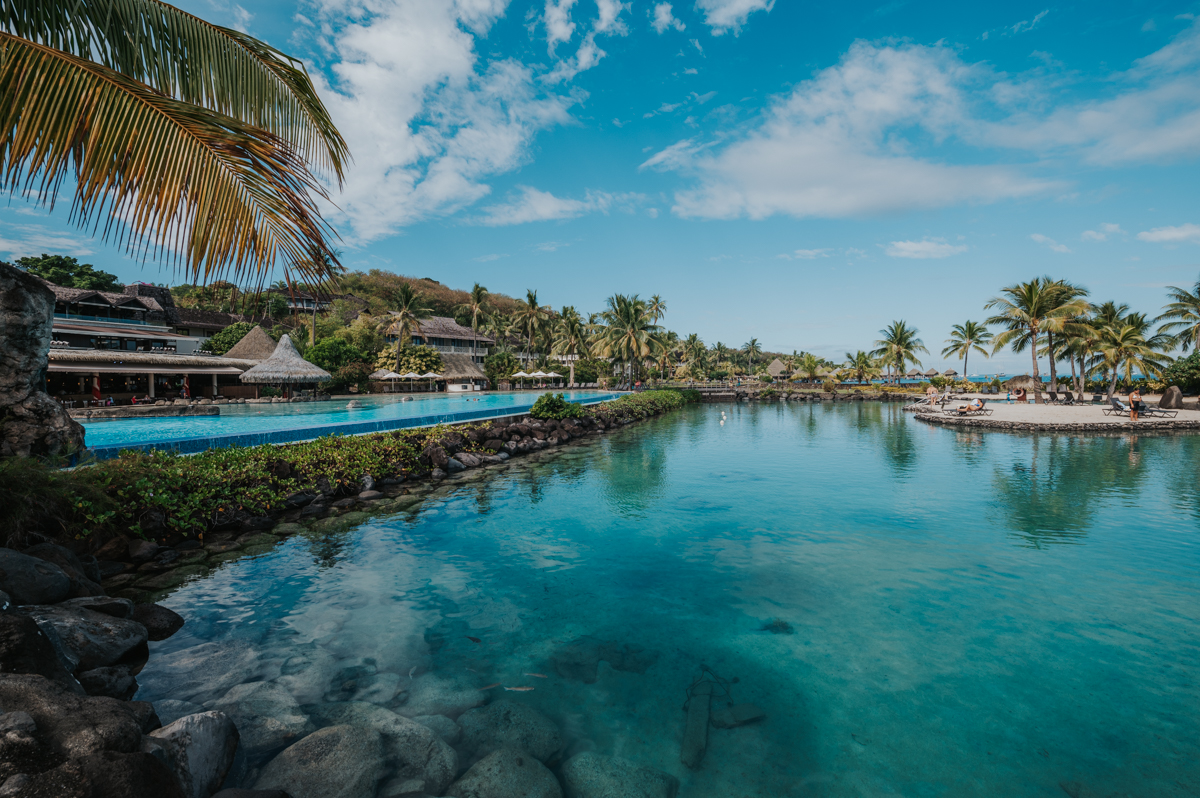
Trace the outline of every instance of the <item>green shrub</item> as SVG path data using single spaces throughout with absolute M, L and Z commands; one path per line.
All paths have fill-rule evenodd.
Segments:
M 199 346 L 199 350 L 218 355 L 222 355 L 226 353 L 252 330 L 255 325 L 248 322 L 238 322 L 223 329 L 207 339 Z
M 497 351 L 486 356 L 483 364 L 485 373 L 492 387 L 497 386 L 500 381 L 510 381 L 511 375 L 520 370 L 519 360 L 510 352 L 506 351 Z
M 1185 357 L 1177 360 L 1165 369 L 1161 377 L 1161 382 L 1168 386 L 1174 385 L 1180 388 L 1184 393 L 1195 393 L 1200 391 L 1200 349 Z
M 258 391 L 259 397 L 262 398 L 274 398 L 283 396 L 283 391 L 279 388 L 272 386 L 261 386 Z
M 319 341 L 305 352 L 304 359 L 333 374 L 352 363 L 365 361 L 366 355 L 347 341 L 341 338 L 328 338 Z
M 567 401 L 563 393 L 548 393 L 540 395 L 529 412 L 532 417 L 545 420 L 561 420 L 567 418 L 579 418 L 587 414 L 585 408 L 578 404 Z

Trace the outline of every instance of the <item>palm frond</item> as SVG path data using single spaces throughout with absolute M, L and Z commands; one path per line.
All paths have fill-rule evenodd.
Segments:
M 268 131 L 293 145 L 306 159 L 332 171 L 340 185 L 349 150 L 317 94 L 302 63 L 242 32 L 214 25 L 159 0 L 7 0 L 0 5 L 0 25 L 13 35 L 99 63 L 173 98 L 210 109 Z
M 311 195 L 326 196 L 300 155 L 282 139 L 245 122 L 168 97 L 123 74 L 52 47 L 0 32 L 0 188 L 31 195 L 52 206 L 64 178 L 73 171 L 76 184 L 71 216 L 80 226 L 96 228 L 134 252 L 151 253 L 185 269 L 193 278 L 206 280 L 225 268 L 262 277 L 281 258 L 302 273 L 318 271 L 311 254 L 318 251 L 336 261 L 325 236 L 329 231 L 316 208 Z

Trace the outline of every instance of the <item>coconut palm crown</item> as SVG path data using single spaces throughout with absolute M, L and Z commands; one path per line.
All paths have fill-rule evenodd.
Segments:
M 980 324 L 974 321 L 969 320 L 961 324 L 954 325 L 946 346 L 941 353 L 943 357 L 961 357 L 963 361 L 963 378 L 968 376 L 967 366 L 969 354 L 972 350 L 987 357 L 989 352 L 983 346 L 991 341 L 992 335 L 985 325 Z

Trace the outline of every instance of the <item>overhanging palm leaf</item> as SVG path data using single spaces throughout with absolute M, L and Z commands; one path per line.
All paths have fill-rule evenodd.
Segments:
M 0 185 L 9 190 L 35 194 L 50 205 L 70 169 L 77 175 L 72 217 L 135 249 L 143 247 L 183 265 L 199 280 L 226 266 L 264 276 L 281 256 L 301 272 L 309 271 L 314 249 L 334 257 L 325 238 L 328 231 L 309 195 L 325 195 L 296 151 L 278 136 L 228 116 L 169 97 L 119 72 L 56 49 L 0 31 Z
M 8 0 L 0 5 L 0 26 L 16 36 L 98 63 L 183 102 L 201 106 L 265 130 L 290 143 L 303 157 L 332 171 L 340 184 L 348 151 L 300 62 L 244 33 L 207 22 L 159 0 Z

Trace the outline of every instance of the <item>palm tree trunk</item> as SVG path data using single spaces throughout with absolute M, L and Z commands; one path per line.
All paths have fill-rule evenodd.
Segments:
M 1035 331 L 1032 336 L 1031 348 L 1032 366 L 1032 375 L 1034 382 L 1035 400 L 1035 404 L 1042 404 L 1043 400 L 1041 394 L 1041 385 L 1037 359 L 1037 352 L 1038 336 Z
M 1115 367 L 1112 371 L 1112 375 L 1108 390 L 1107 398 L 1110 402 L 1113 397 L 1115 392 L 1118 375 L 1118 371 Z
M 1073 356 L 1068 358 L 1071 365 L 1071 377 L 1072 385 L 1076 390 L 1078 394 L 1078 400 L 1082 401 L 1083 397 L 1082 392 L 1079 388 L 1079 383 L 1076 372 L 1075 360 Z
M 1047 334 L 1050 376 L 1050 389 L 1055 391 L 1057 386 L 1056 373 L 1056 354 L 1054 348 L 1054 343 L 1053 334 L 1048 332 Z
M 967 368 L 969 353 L 969 349 L 964 352 L 964 365 L 963 378 L 968 380 L 969 373 Z

